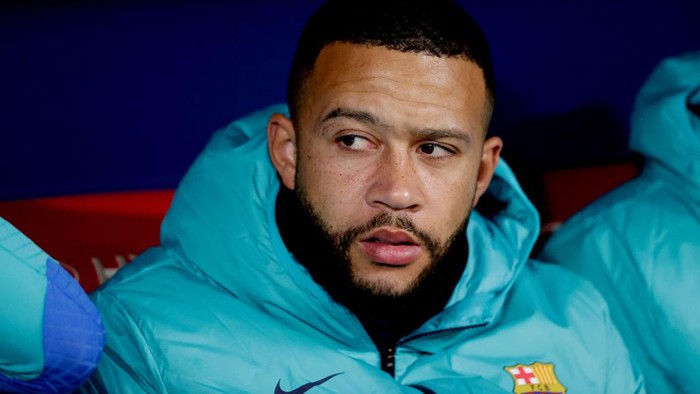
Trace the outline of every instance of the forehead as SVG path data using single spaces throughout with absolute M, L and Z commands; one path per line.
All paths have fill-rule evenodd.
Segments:
M 462 58 L 446 58 L 418 53 L 402 52 L 381 47 L 339 43 L 334 43 L 323 48 L 316 61 L 313 71 L 304 85 L 299 115 L 307 120 L 320 119 L 327 113 L 339 107 L 347 107 L 377 113 L 383 117 L 399 119 L 433 122 L 441 119 L 445 126 L 485 131 L 486 123 L 487 99 L 486 88 L 482 70 L 474 63 Z

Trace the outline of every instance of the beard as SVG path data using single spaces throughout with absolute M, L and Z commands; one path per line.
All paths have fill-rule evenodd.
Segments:
M 301 188 L 292 191 L 282 185 L 277 198 L 276 216 L 281 235 L 288 249 L 308 271 L 315 282 L 322 286 L 333 299 L 354 313 L 368 330 L 379 321 L 390 321 L 396 336 L 400 337 L 412 331 L 444 308 L 463 272 L 467 262 L 468 250 L 466 235 L 467 216 L 446 242 L 442 243 L 417 227 L 409 217 L 380 213 L 364 223 L 338 232 L 331 232 L 329 226 L 315 210 Z M 420 240 L 430 257 L 430 264 L 402 291 L 397 291 L 388 283 L 364 280 L 353 273 L 349 250 L 360 235 L 387 224 L 411 233 Z

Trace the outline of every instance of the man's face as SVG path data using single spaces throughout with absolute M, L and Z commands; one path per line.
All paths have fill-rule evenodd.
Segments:
M 292 129 L 286 144 L 275 144 L 274 126 L 269 126 L 271 154 L 284 184 L 295 191 L 342 250 L 349 263 L 355 285 L 379 295 L 402 295 L 411 291 L 422 276 L 446 250 L 456 233 L 461 231 L 475 201 L 488 184 L 500 151 L 500 140 L 489 140 L 484 150 L 487 103 L 486 91 L 482 71 L 473 63 L 463 59 L 439 57 L 350 44 L 332 44 L 322 50 L 302 92 L 296 129 Z M 275 146 L 283 159 L 287 154 L 288 162 L 282 163 L 275 159 Z M 288 130 L 292 122 L 283 122 Z

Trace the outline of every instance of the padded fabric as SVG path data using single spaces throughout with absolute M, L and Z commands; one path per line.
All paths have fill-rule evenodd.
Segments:
M 0 256 L 5 279 L 15 283 L 15 287 L 3 287 L 1 291 L 4 296 L 0 303 L 3 313 L 0 325 L 4 346 L 0 350 L 4 367 L 0 370 L 0 391 L 24 393 L 63 393 L 75 390 L 91 375 L 101 354 L 105 333 L 99 313 L 78 283 L 54 260 L 7 222 L 0 220 Z M 7 290 L 11 288 L 19 291 L 13 293 Z M 6 314 L 14 310 L 15 316 Z
M 537 215 L 504 161 L 500 161 L 485 198 L 504 202 L 476 206 L 468 225 L 469 262 L 445 309 L 397 344 L 395 355 L 395 380 L 379 369 L 380 355 L 358 319 L 329 295 L 291 255 L 278 231 L 275 211 L 279 180 L 269 158 L 265 132 L 270 113 L 284 111 L 280 106 L 257 112 L 216 133 L 181 183 L 163 225 L 161 247 L 149 249 L 91 296 L 102 312 L 110 334 L 94 381 L 115 392 L 274 392 L 277 386 L 289 390 L 334 375 L 318 391 L 345 393 L 359 392 L 394 393 L 412 391 L 407 387 L 418 385 L 440 393 L 486 392 L 486 381 L 501 391 L 512 392 L 514 379 L 504 367 L 539 361 L 556 364 L 558 378 L 572 392 L 636 392 L 641 384 L 628 363 L 626 351 L 608 320 L 605 304 L 589 285 L 560 269 L 527 259 L 540 227 Z
M 0 377 L 5 374 L 25 379 L 35 378 L 42 372 L 44 355 L 41 341 L 44 297 L 47 286 L 45 263 L 48 256 L 32 242 L 25 237 L 10 224 L 0 217 L 0 339 Z

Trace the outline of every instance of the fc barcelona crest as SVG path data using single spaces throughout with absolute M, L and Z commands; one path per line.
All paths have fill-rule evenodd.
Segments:
M 558 380 L 554 371 L 554 364 L 550 363 L 544 363 L 536 362 L 530 365 L 516 364 L 518 365 L 503 367 L 510 374 L 514 381 L 514 387 L 513 392 L 517 394 L 564 394 L 567 390 Z

